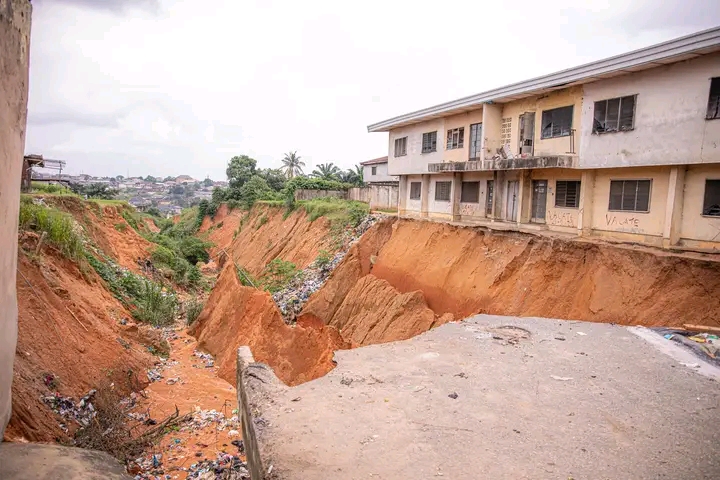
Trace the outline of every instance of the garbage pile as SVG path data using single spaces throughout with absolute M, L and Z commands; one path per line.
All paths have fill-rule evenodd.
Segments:
M 58 415 L 67 420 L 73 420 L 83 427 L 87 427 L 95 416 L 96 412 L 92 402 L 96 392 L 95 388 L 81 398 L 79 402 L 75 403 L 71 397 L 64 397 L 56 393 L 46 396 L 41 397 L 41 400 L 53 410 Z M 66 424 L 62 423 L 59 426 L 67 433 L 68 429 Z
M 197 350 L 195 350 L 194 349 L 193 356 L 197 357 L 204 362 L 205 366 L 205 368 L 210 368 L 214 367 L 214 359 L 211 354 L 201 352 Z M 202 368 L 199 366 L 193 365 L 193 367 Z
M 363 234 L 383 216 L 378 214 L 370 214 L 356 227 L 344 231 L 340 240 L 341 245 L 334 257 L 328 263 L 322 264 L 314 262 L 300 273 L 283 289 L 273 294 L 273 298 L 281 313 L 285 322 L 290 325 L 294 324 L 298 315 L 311 295 L 321 288 L 331 273 L 343 259 L 352 245 L 358 241 Z
M 246 463 L 242 461 L 239 456 L 220 452 L 217 455 L 217 459 L 213 460 L 206 459 L 191 465 L 188 469 L 186 478 L 190 479 L 209 480 L 222 480 L 226 479 L 237 480 L 249 480 L 250 476 Z
M 229 418 L 226 418 L 223 412 L 219 412 L 213 409 L 211 410 L 203 410 L 198 406 L 196 406 L 191 420 L 182 427 L 181 431 L 190 429 L 191 430 L 196 430 L 201 429 L 213 424 L 216 424 L 215 428 L 220 431 L 225 430 L 226 428 L 238 430 L 240 426 L 239 419 L 237 415 L 237 410 L 233 410 L 233 416 Z
M 167 368 L 178 364 L 180 362 L 173 360 L 163 360 L 156 363 L 153 369 L 147 369 L 147 375 L 149 382 L 157 382 L 163 379 L 162 371 Z
M 697 333 L 676 329 L 660 327 L 651 328 L 662 335 L 665 339 L 679 343 L 690 350 L 704 360 L 716 365 L 720 366 L 720 338 L 718 335 L 709 333 Z

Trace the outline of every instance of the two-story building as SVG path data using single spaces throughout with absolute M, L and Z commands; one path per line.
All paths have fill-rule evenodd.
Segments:
M 388 174 L 399 176 L 399 214 L 476 223 L 492 223 L 521 230 L 546 229 L 580 235 L 593 235 L 666 247 L 720 248 L 720 28 L 714 28 L 653 46 L 402 115 L 368 126 L 368 132 L 389 132 Z
M 360 163 L 363 170 L 363 181 L 368 184 L 397 185 L 399 179 L 398 176 L 393 176 L 388 173 L 388 156 L 378 158 L 361 162 Z

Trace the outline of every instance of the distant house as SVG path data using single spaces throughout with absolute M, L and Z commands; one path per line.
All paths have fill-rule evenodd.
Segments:
M 397 184 L 399 180 L 399 176 L 392 176 L 388 174 L 388 156 L 386 156 L 359 163 L 363 168 L 363 182 L 368 183 Z
M 178 184 L 189 183 L 193 183 L 197 181 L 190 176 L 186 175 L 181 175 L 177 177 L 176 176 L 175 183 Z

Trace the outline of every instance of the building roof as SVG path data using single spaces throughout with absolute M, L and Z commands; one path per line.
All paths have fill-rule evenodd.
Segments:
M 360 165 L 366 166 L 367 165 L 372 165 L 388 163 L 388 156 L 383 156 L 385 157 L 380 157 L 375 159 L 369 160 L 362 162 L 360 162 Z
M 475 110 L 485 103 L 503 103 L 560 89 L 669 64 L 720 51 L 720 27 L 716 27 L 648 47 L 517 83 L 487 91 L 388 119 L 368 126 L 368 132 L 383 132 L 395 128 L 449 115 Z

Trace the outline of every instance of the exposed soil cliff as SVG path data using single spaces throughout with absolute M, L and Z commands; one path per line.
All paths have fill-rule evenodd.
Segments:
M 260 274 L 267 264 L 276 257 L 293 263 L 300 269 L 307 267 L 318 255 L 321 250 L 332 250 L 329 221 L 323 217 L 311 222 L 306 212 L 302 209 L 297 209 L 285 218 L 285 208 L 262 205 L 257 205 L 249 212 L 238 210 L 229 211 L 224 203 L 218 210 L 212 220 L 207 216 L 201 227 L 201 232 L 208 232 L 208 237 L 216 246 L 212 253 L 214 258 L 224 248 L 235 260 L 238 264 L 254 275 Z
M 459 318 L 481 312 L 506 315 L 533 316 L 629 324 L 676 326 L 691 323 L 720 326 L 720 263 L 617 246 L 545 238 L 513 233 L 496 233 L 438 223 L 389 219 L 367 232 L 353 253 L 338 267 L 324 287 L 311 298 L 303 312 L 328 324 L 341 326 L 343 338 L 356 340 L 355 334 L 368 317 L 361 309 L 347 307 L 347 302 L 357 302 L 349 293 L 363 291 L 355 286 L 363 276 L 371 273 L 401 293 L 422 292 L 427 305 L 438 315 L 450 313 Z M 392 328 L 386 329 L 380 341 L 393 340 Z M 362 344 L 376 341 L 378 336 L 372 336 Z M 402 332 L 406 325 L 398 325 L 398 330 Z
M 240 285 L 233 264 L 228 261 L 223 269 L 216 285 L 203 311 L 189 332 L 198 339 L 200 347 L 214 355 L 219 368 L 218 375 L 234 385 L 236 381 L 235 374 L 237 346 L 250 345 L 256 360 L 270 365 L 284 382 L 291 385 L 305 382 L 323 375 L 333 368 L 333 351 L 346 347 L 334 327 L 320 325 L 304 327 L 299 325 L 292 327 L 285 324 L 269 293 Z

